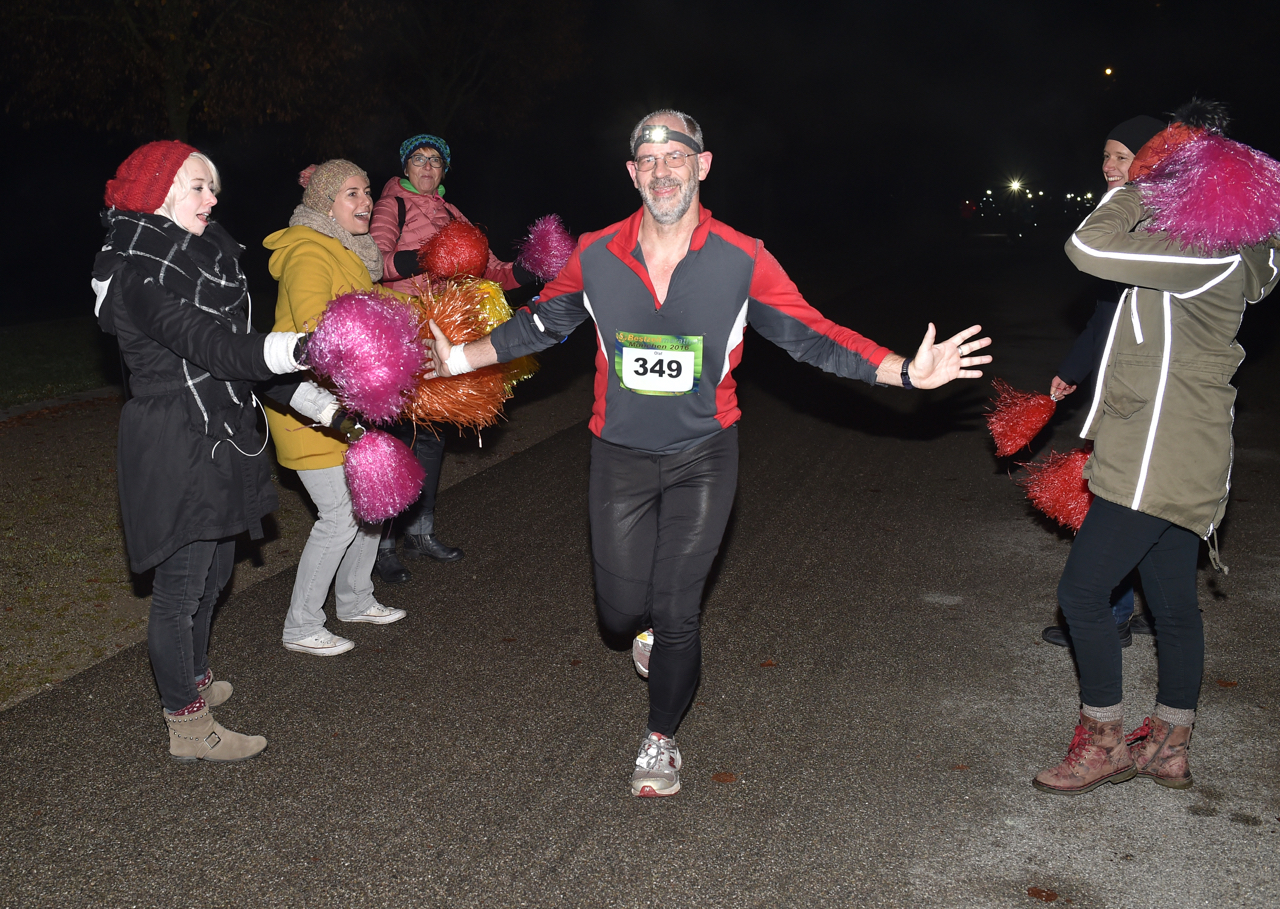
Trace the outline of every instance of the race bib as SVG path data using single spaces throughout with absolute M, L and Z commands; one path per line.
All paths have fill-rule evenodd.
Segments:
M 697 392 L 702 366 L 703 336 L 679 336 L 640 334 L 618 331 L 615 338 L 615 368 L 623 388 L 642 394 L 677 395 Z

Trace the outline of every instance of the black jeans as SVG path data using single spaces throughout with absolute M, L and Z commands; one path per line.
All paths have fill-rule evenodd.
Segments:
M 434 512 L 445 444 L 444 440 L 433 432 L 431 427 L 417 426 L 408 420 L 391 426 L 387 430 L 411 448 L 425 472 L 420 498 L 394 519 L 397 532 L 414 533 L 426 532 L 422 519 L 431 517 Z
M 234 562 L 234 540 L 193 542 L 179 549 L 156 568 L 148 630 L 148 643 L 151 662 L 164 709 L 177 711 L 193 703 L 199 696 L 196 685 L 208 669 L 207 652 L 211 619 L 218 597 L 230 578 Z
M 1137 565 L 1148 607 L 1158 631 L 1158 703 L 1174 709 L 1196 709 L 1200 689 L 1204 656 L 1204 638 L 1196 586 L 1196 570 L 1200 539 L 1192 532 L 1167 521 L 1096 497 L 1074 542 L 1058 588 L 1059 603 L 1069 627 L 1080 677 L 1081 702 L 1094 707 L 1111 707 L 1123 701 L 1121 649 L 1110 605 L 1111 590 Z
M 649 663 L 650 731 L 673 735 L 692 698 L 701 672 L 700 615 L 704 586 L 724 534 L 737 486 L 738 442 L 736 425 L 687 451 L 666 455 L 651 455 L 592 439 L 589 499 L 597 611 L 602 627 L 612 634 L 629 637 L 652 626 L 655 639 Z

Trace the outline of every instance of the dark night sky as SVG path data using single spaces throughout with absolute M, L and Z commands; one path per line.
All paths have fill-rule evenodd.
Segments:
M 952 228 L 958 201 L 1018 175 L 1045 191 L 1099 189 L 1099 149 L 1110 126 L 1137 113 L 1164 114 L 1195 93 L 1227 102 L 1234 116 L 1233 137 L 1280 155 L 1274 84 L 1280 2 L 1201 3 L 1135 0 L 1127 4 L 949 3 L 848 4 L 837 13 L 810 3 L 588 4 L 581 73 L 548 96 L 529 130 L 499 132 L 462 128 L 447 137 L 455 151 L 448 198 L 488 228 L 495 251 L 509 258 L 509 242 L 537 215 L 557 210 L 575 231 L 595 229 L 629 214 L 638 202 L 623 170 L 626 134 L 640 114 L 660 106 L 680 107 L 700 119 L 716 159 L 703 198 L 721 219 L 764 239 L 782 257 L 823 249 L 842 257 L 862 247 L 915 244 Z M 103 184 L 121 158 L 144 137 L 105 135 L 63 125 L 21 130 L 10 117 L 0 158 L 17 181 L 21 217 L 6 220 L 4 237 L 16 283 L 0 308 L 0 322 L 86 312 L 89 262 L 102 234 L 97 222 Z M 300 193 L 291 177 L 315 155 L 287 126 L 192 138 L 225 170 L 219 216 L 249 249 L 250 276 L 261 307 L 275 297 L 259 244 L 265 234 L 284 225 Z M 347 153 L 370 171 L 376 189 L 393 173 L 399 140 L 432 125 L 365 115 L 358 146 Z M 530 46 L 527 66 L 539 66 L 539 48 Z M 52 295 L 49 281 L 68 290 Z

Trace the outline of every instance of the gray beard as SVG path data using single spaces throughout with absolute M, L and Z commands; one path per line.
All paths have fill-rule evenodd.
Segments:
M 658 224 L 669 226 L 678 222 L 686 215 L 697 197 L 698 185 L 697 174 L 695 170 L 690 168 L 690 179 L 685 184 L 683 190 L 671 208 L 664 210 L 659 209 L 654 199 L 649 195 L 648 190 L 654 186 L 652 182 L 639 190 L 646 209 Z M 657 182 L 659 187 L 670 185 L 666 181 L 674 178 L 661 178 L 661 182 Z

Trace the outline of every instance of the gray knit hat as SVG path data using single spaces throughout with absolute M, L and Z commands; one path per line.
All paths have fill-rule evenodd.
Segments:
M 342 159 L 333 159 L 318 165 L 312 165 L 299 174 L 298 182 L 305 188 L 302 204 L 323 215 L 328 215 L 335 199 L 341 187 L 350 177 L 359 175 L 368 178 L 367 173 L 352 162 Z

